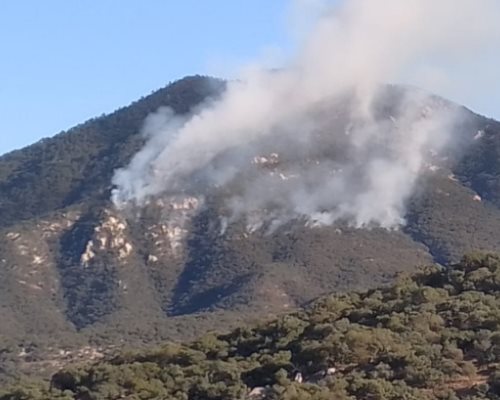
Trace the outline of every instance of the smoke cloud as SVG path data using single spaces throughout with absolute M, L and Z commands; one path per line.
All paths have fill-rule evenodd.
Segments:
M 446 147 L 451 133 L 460 122 L 459 109 L 422 90 L 384 85 L 389 82 L 417 83 L 425 87 L 455 65 L 473 67 L 500 37 L 499 27 L 500 5 L 496 0 L 352 0 L 328 7 L 326 2 L 313 1 L 323 12 L 301 42 L 301 48 L 285 68 L 271 71 L 253 66 L 244 70 L 239 80 L 229 82 L 220 100 L 202 106 L 188 116 L 178 116 L 166 108 L 148 117 L 142 130 L 147 142 L 126 168 L 115 171 L 113 201 L 119 209 L 131 204 L 142 206 L 155 196 L 181 194 L 205 197 L 224 189 L 226 213 L 229 221 L 244 217 L 253 230 L 265 225 L 269 230 L 294 218 L 303 218 L 310 224 L 330 224 L 340 219 L 358 227 L 377 225 L 392 228 L 404 223 L 405 203 L 413 192 L 424 167 Z

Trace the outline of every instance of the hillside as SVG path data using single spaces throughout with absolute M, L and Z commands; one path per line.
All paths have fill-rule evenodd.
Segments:
M 430 266 L 421 269 L 412 276 L 402 275 L 390 286 L 366 291 L 330 296 L 317 300 L 303 311 L 287 314 L 277 319 L 251 326 L 240 327 L 228 333 L 209 333 L 188 344 L 166 344 L 155 350 L 125 352 L 94 364 L 69 366 L 52 377 L 51 388 L 27 383 L 20 387 L 7 389 L 1 400 L 27 399 L 186 399 L 221 400 L 244 399 L 412 399 L 416 400 L 453 399 L 498 399 L 500 395 L 500 256 L 475 254 L 464 257 L 459 263 L 446 267 Z
M 86 122 L 54 137 L 0 157 L 0 342 L 1 378 L 16 378 L 22 372 L 46 376 L 72 360 L 98 358 L 113 350 L 113 346 L 150 344 L 169 339 L 196 337 L 207 329 L 233 326 L 251 318 L 265 317 L 296 308 L 328 293 L 364 289 L 391 283 L 398 272 L 414 270 L 416 265 L 457 262 L 461 255 L 472 250 L 500 251 L 500 176 L 500 124 L 461 108 L 463 122 L 453 135 L 456 150 L 430 166 L 411 201 L 406 216 L 408 223 L 402 230 L 356 229 L 346 223 L 317 227 L 296 219 L 276 230 L 250 229 L 241 220 L 223 228 L 224 196 L 245 186 L 247 176 L 241 175 L 233 184 L 212 191 L 202 200 L 186 192 L 156 199 L 139 211 L 119 211 L 110 203 L 111 179 L 115 170 L 126 165 L 144 142 L 140 132 L 145 118 L 162 106 L 168 106 L 183 115 L 209 98 L 216 98 L 224 89 L 224 81 L 201 77 L 187 77 L 113 113 Z M 286 162 L 270 148 L 263 154 L 253 154 L 249 161 L 253 168 L 250 173 L 279 173 Z M 380 115 L 380 119 L 390 121 L 391 109 L 397 106 L 400 89 L 392 87 Z M 325 142 L 324 151 L 306 162 L 319 162 L 337 157 L 339 149 Z M 331 117 L 330 123 L 344 123 Z

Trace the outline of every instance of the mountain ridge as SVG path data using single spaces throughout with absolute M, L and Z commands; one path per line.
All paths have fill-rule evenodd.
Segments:
M 120 212 L 110 202 L 111 179 L 115 170 L 126 165 L 144 142 L 139 133 L 145 117 L 164 105 L 180 113 L 187 113 L 209 98 L 217 98 L 224 90 L 224 81 L 197 76 L 183 79 L 107 116 L 91 120 L 53 138 L 0 157 L 0 319 L 9 322 L 0 328 L 0 335 L 6 342 L 1 357 L 9 371 L 16 370 L 24 359 L 21 349 L 28 349 L 32 360 L 46 360 L 50 348 L 83 348 L 88 345 L 104 347 L 117 343 L 140 344 L 175 338 L 196 337 L 200 331 L 219 326 L 230 327 L 246 318 L 271 315 L 293 309 L 327 293 L 360 289 L 390 283 L 398 272 L 413 270 L 415 265 L 456 262 L 465 253 L 472 250 L 500 251 L 500 246 L 494 239 L 500 236 L 499 184 L 500 124 L 466 110 L 466 121 L 457 132 L 457 139 L 468 143 L 460 155 L 455 154 L 435 171 L 429 168 L 419 191 L 409 201 L 406 226 L 402 230 L 356 229 L 343 221 L 331 226 L 312 227 L 303 221 L 295 220 L 274 231 L 251 230 L 241 221 L 222 227 L 223 190 L 204 200 L 185 194 L 155 199 L 137 215 Z M 256 155 L 255 172 L 278 173 L 275 163 L 259 164 L 263 159 L 272 159 L 270 152 Z

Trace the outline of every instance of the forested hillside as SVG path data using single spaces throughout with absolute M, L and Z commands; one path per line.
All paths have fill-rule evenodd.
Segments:
M 417 189 L 407 205 L 406 224 L 396 231 L 378 228 L 358 229 L 343 221 L 323 226 L 310 226 L 298 218 L 275 230 L 251 229 L 241 220 L 223 227 L 225 198 L 246 185 L 244 174 L 228 187 L 217 188 L 202 199 L 185 193 L 156 199 L 135 214 L 117 209 L 110 200 L 114 170 L 127 164 L 144 141 L 141 131 L 146 116 L 166 105 L 178 114 L 188 113 L 204 102 L 219 97 L 227 84 L 221 80 L 196 76 L 179 80 L 111 114 L 95 118 L 54 137 L 0 157 L 0 341 L 0 382 L 18 380 L 22 375 L 47 377 L 70 362 L 101 358 L 115 351 L 116 344 L 138 347 L 175 339 L 195 338 L 208 329 L 233 327 L 247 320 L 264 318 L 291 311 L 329 293 L 345 293 L 390 284 L 399 272 L 413 272 L 417 266 L 435 262 L 445 264 L 457 262 L 463 254 L 473 250 L 500 251 L 499 167 L 500 151 L 500 124 L 460 107 L 464 122 L 453 132 L 451 151 L 439 160 L 440 165 L 427 165 Z M 324 146 L 306 162 L 328 164 L 342 151 L 329 142 L 328 132 L 344 131 L 345 122 L 333 117 L 349 112 L 347 105 L 338 105 L 343 111 L 327 107 L 322 110 L 329 124 L 318 138 Z M 282 165 L 298 168 L 304 160 L 281 160 L 271 147 L 262 154 L 250 154 L 247 173 L 280 175 Z M 379 118 L 392 127 L 391 114 L 406 88 L 386 87 L 387 96 L 380 106 Z M 441 99 L 436 104 L 451 104 Z
M 43 139 L 39 142 L 20 150 L 14 151 L 0 157 L 0 226 L 9 225 L 18 221 L 37 217 L 82 201 L 102 202 L 109 199 L 110 182 L 115 169 L 125 165 L 141 145 L 143 140 L 139 134 L 145 118 L 151 113 L 163 106 L 171 107 L 176 113 L 183 114 L 211 96 L 217 96 L 224 87 L 224 81 L 198 76 L 193 76 L 178 81 L 110 114 L 97 117 L 74 127 L 51 138 Z
M 500 392 L 500 256 L 473 254 L 448 267 L 428 266 L 411 275 L 401 275 L 394 284 L 382 288 L 325 297 L 314 302 L 304 310 L 252 326 L 243 326 L 228 333 L 207 333 L 194 342 L 181 344 L 166 343 L 156 350 L 123 352 L 106 360 L 91 365 L 69 365 L 51 378 L 51 387 L 25 383 L 5 390 L 0 399 L 171 399 L 208 400 L 259 399 L 423 399 L 499 399 Z

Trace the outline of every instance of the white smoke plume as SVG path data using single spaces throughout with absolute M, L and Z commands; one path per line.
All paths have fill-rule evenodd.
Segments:
M 390 228 L 404 223 L 405 203 L 414 190 L 424 164 L 444 147 L 458 120 L 457 109 L 422 91 L 384 86 L 383 83 L 404 81 L 425 84 L 422 71 L 442 71 L 443 65 L 473 65 L 500 37 L 500 3 L 494 0 L 349 0 L 332 7 L 322 6 L 323 13 L 303 41 L 302 46 L 286 68 L 271 71 L 254 67 L 246 69 L 239 80 L 229 82 L 220 100 L 200 108 L 188 116 L 177 116 L 165 108 L 147 118 L 144 129 L 146 144 L 134 157 L 129 166 L 115 172 L 113 201 L 119 208 L 131 203 L 141 206 L 152 197 L 165 194 L 186 193 L 202 197 L 215 188 L 232 187 L 226 200 L 229 217 L 234 219 L 244 216 L 251 222 L 255 215 L 266 215 L 268 226 L 273 227 L 297 217 L 304 217 L 312 224 L 329 224 L 341 218 L 358 227 L 374 225 Z M 264 223 L 259 216 L 256 227 Z

